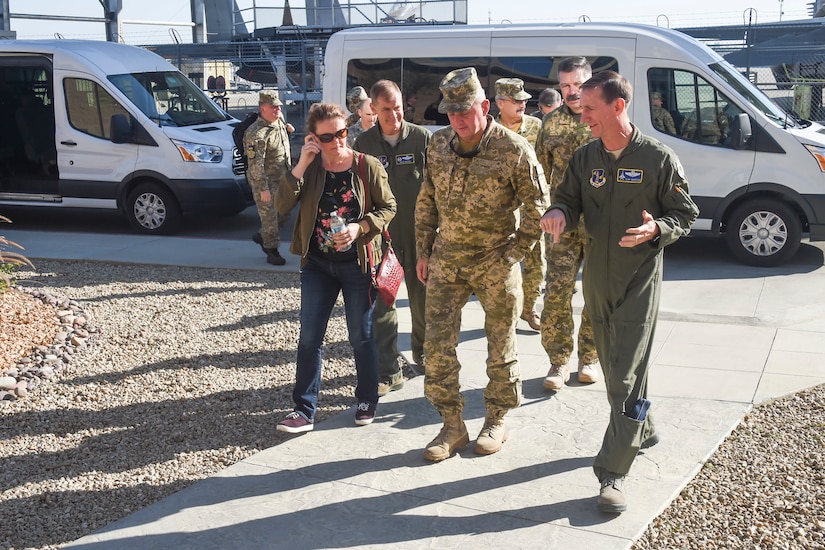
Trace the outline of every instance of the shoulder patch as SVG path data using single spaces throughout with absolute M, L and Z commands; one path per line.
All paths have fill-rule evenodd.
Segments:
M 619 168 L 617 175 L 617 182 L 621 183 L 632 184 L 641 184 L 643 181 L 643 177 L 644 171 L 640 169 L 627 169 Z
M 593 169 L 591 174 L 590 183 L 593 187 L 598 188 L 602 187 L 606 182 L 604 169 Z

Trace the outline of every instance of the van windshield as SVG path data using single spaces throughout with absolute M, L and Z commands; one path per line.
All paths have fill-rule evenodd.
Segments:
M 762 91 L 757 88 L 740 73 L 729 64 L 725 63 L 715 63 L 710 65 L 711 69 L 726 82 L 735 89 L 750 103 L 761 112 L 775 124 L 783 128 L 796 126 L 797 118 L 793 115 L 785 112 L 765 95 Z
M 109 80 L 147 116 L 161 126 L 189 126 L 220 122 L 228 119 L 228 116 L 193 83 L 179 72 L 148 72 L 116 75 L 109 76 Z

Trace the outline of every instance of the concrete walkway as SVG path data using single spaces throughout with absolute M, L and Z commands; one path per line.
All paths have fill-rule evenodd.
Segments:
M 821 248 L 805 244 L 793 262 L 780 268 L 755 269 L 733 263 L 716 240 L 695 238 L 676 244 L 667 254 L 665 279 L 649 389 L 662 443 L 640 454 L 626 483 L 630 508 L 619 516 L 599 514 L 594 503 L 598 488 L 591 466 L 608 420 L 603 384 L 579 385 L 574 374 L 567 388 L 557 393 L 544 391 L 541 382 L 549 366 L 538 335 L 520 321 L 518 337 L 525 403 L 506 417 L 511 436 L 500 453 L 485 457 L 475 456 L 470 445 L 453 458 L 431 465 L 421 457 L 421 450 L 440 428 L 440 418 L 423 397 L 423 377 L 414 378 L 401 390 L 382 399 L 374 425 L 356 428 L 352 409 L 319 424 L 315 430 L 257 454 L 67 546 L 74 548 L 151 549 L 378 548 L 572 548 L 625 549 L 685 486 L 753 404 L 825 382 L 825 272 Z M 4 230 L 4 236 L 24 244 L 29 257 L 295 271 L 298 263 L 293 255 L 282 269 L 266 265 L 257 246 L 250 242 L 173 237 L 111 236 Z M 467 400 L 465 419 L 473 438 L 483 425 L 486 345 L 481 306 L 472 300 L 464 309 L 460 348 L 462 390 Z M 401 345 L 409 346 L 409 315 L 404 294 L 400 295 Z M 581 292 L 574 295 L 574 311 L 581 312 Z

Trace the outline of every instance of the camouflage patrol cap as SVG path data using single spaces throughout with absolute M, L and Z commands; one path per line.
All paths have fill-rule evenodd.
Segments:
M 265 89 L 260 91 L 259 96 L 259 104 L 268 104 L 274 106 L 281 106 L 282 103 L 279 97 L 278 91 L 273 89 Z
M 447 74 L 442 80 L 439 86 L 443 98 L 438 107 L 438 113 L 463 112 L 468 110 L 483 92 L 482 86 L 478 78 L 475 68 L 470 67 L 454 70 Z
M 524 81 L 517 78 L 501 78 L 495 82 L 496 97 L 509 97 L 515 100 L 526 100 L 532 97 L 531 95 L 524 90 Z
M 347 109 L 354 114 L 364 100 L 369 99 L 366 90 L 361 86 L 356 86 L 347 93 Z

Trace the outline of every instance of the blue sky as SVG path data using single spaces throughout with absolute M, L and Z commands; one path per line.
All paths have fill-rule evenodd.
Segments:
M 747 8 L 756 9 L 756 22 L 778 21 L 783 10 L 782 20 L 807 19 L 808 0 L 696 0 L 671 2 L 640 0 L 621 2 L 614 0 L 580 0 L 562 3 L 544 0 L 468 0 L 469 23 L 507 22 L 518 23 L 550 21 L 573 22 L 586 15 L 591 21 L 616 22 L 623 21 L 677 27 L 743 23 Z M 190 20 L 189 0 L 123 0 L 122 20 L 162 22 L 158 25 L 123 24 L 124 41 L 131 44 L 141 44 L 171 42 L 170 28 L 175 28 L 183 41 L 191 41 L 191 30 L 173 24 Z M 103 23 L 85 23 L 33 20 L 13 18 L 10 24 L 20 38 L 53 38 L 56 32 L 66 38 L 104 39 Z M 10 0 L 10 14 L 39 14 L 102 17 L 100 0 Z M 252 20 L 252 0 L 237 0 L 246 20 Z M 282 8 L 285 0 L 255 0 L 258 7 Z M 305 0 L 289 0 L 293 10 L 300 10 Z M 352 0 L 353 4 L 365 5 L 370 0 Z M 273 15 L 275 10 L 262 11 Z M 389 4 L 392 0 L 378 0 Z

